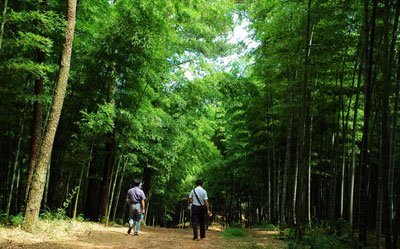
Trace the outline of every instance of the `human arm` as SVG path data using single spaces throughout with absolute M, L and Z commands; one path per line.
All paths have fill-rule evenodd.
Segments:
M 190 209 L 193 197 L 193 189 L 188 196 L 187 201 L 187 209 Z
M 209 203 L 207 198 L 204 202 L 207 209 L 207 214 L 210 215 L 211 215 L 211 211 L 209 209 Z
M 142 213 L 145 213 L 146 211 L 145 206 L 145 202 L 143 198 L 141 201 L 141 205 Z

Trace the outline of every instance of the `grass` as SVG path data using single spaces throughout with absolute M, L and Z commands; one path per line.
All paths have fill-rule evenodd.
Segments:
M 221 234 L 223 238 L 227 239 L 228 244 L 226 248 L 233 249 L 272 249 L 287 248 L 284 242 L 282 241 L 275 240 L 272 235 L 269 234 L 259 228 L 254 229 L 234 228 L 227 228 Z
M 0 225 L 5 227 L 10 226 L 18 226 L 22 223 L 24 218 L 22 213 L 21 213 L 14 215 L 10 215 L 8 217 L 5 213 L 1 213 L 0 216 Z
M 246 230 L 242 228 L 226 228 L 222 233 L 222 237 L 225 238 L 229 239 L 236 238 L 243 238 L 248 236 L 248 234 Z
M 307 249 L 311 248 L 316 249 L 342 249 L 349 248 L 349 242 L 347 237 L 343 235 L 339 236 L 331 231 L 331 227 L 318 226 L 314 226 L 314 227 L 306 229 L 304 234 L 301 240 L 296 239 L 294 235 L 294 230 L 290 229 L 285 229 L 285 238 L 288 243 L 289 249 Z
M 279 227 L 276 226 L 272 224 L 266 223 L 262 223 L 264 224 L 255 225 L 253 228 L 264 230 L 271 231 L 279 231 Z

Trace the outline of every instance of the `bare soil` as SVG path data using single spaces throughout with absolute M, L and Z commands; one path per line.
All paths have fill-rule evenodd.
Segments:
M 137 236 L 127 234 L 127 228 L 122 226 L 112 226 L 107 227 L 97 223 L 69 221 L 42 221 L 37 231 L 33 234 L 25 232 L 18 227 L 10 228 L 0 228 L 0 248 L 31 248 L 35 249 L 62 248 L 70 249 L 93 248 L 142 248 L 146 249 L 155 248 L 179 248 L 198 249 L 249 248 L 285 248 L 284 242 L 274 239 L 270 233 L 264 231 L 250 230 L 250 236 L 245 238 L 225 239 L 221 236 L 221 231 L 217 228 L 210 228 L 206 233 L 206 239 L 198 241 L 192 241 L 192 229 L 169 229 L 157 227 L 142 227 L 140 234 Z

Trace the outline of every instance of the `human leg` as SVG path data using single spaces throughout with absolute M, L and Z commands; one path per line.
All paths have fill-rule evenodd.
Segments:
M 141 221 L 140 222 L 141 212 L 141 208 L 140 204 L 134 204 L 134 234 L 137 235 L 138 235 L 140 229 L 140 225 Z
M 134 225 L 134 220 L 135 216 L 134 212 L 134 208 L 133 204 L 130 204 L 129 213 L 129 228 L 127 232 L 129 234 L 130 234 L 132 229 Z
M 200 233 L 200 238 L 205 238 L 205 215 L 203 211 L 202 211 L 200 215 L 199 213 L 199 217 Z
M 193 235 L 193 239 L 198 239 L 198 228 L 197 228 L 199 224 L 200 220 L 199 219 L 199 211 L 196 209 L 199 209 L 195 206 L 193 206 L 192 209 L 192 221 Z

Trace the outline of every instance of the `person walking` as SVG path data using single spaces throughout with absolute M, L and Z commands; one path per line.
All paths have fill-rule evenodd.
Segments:
M 188 209 L 191 209 L 192 215 L 191 215 L 193 231 L 193 240 L 198 240 L 198 225 L 200 228 L 200 239 L 205 239 L 205 215 L 211 215 L 211 212 L 209 210 L 209 205 L 207 193 L 203 186 L 203 181 L 199 179 L 196 182 L 196 188 L 192 189 L 188 197 L 187 201 L 187 205 Z
M 140 181 L 135 179 L 133 183 L 133 188 L 129 189 L 127 193 L 126 202 L 126 203 L 130 205 L 129 214 L 129 228 L 127 232 L 129 234 L 131 233 L 132 229 L 133 227 L 134 229 L 134 235 L 138 235 L 140 229 L 141 217 L 145 212 L 145 200 L 146 198 L 145 194 L 142 189 L 139 188 L 140 182 Z

